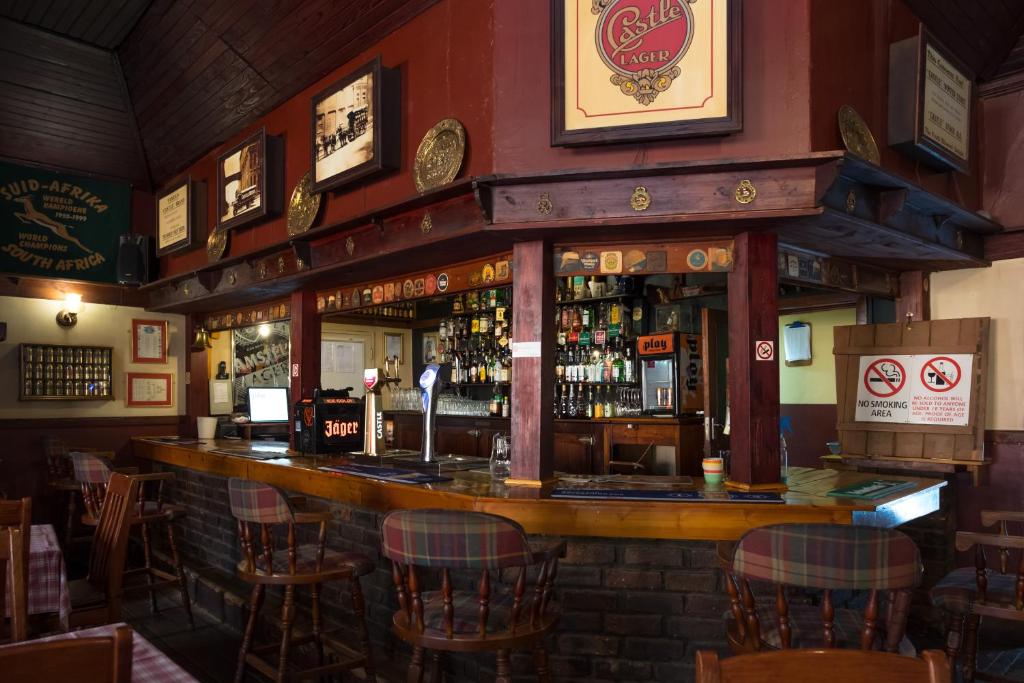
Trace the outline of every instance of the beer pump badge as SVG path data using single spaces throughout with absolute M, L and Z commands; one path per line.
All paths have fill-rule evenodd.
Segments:
M 599 15 L 596 25 L 595 38 L 597 51 L 602 60 L 613 73 L 609 80 L 625 95 L 631 97 L 644 106 L 650 106 L 660 93 L 667 91 L 682 72 L 678 64 L 687 52 L 693 40 L 694 17 L 690 6 L 694 0 L 593 0 L 591 12 Z
M 421 375 L 419 382 L 421 388 L 426 389 L 434 383 L 439 367 L 437 364 L 429 364 Z
M 363 384 L 367 391 L 373 391 L 377 385 L 379 381 L 378 369 L 374 368 L 364 370 Z

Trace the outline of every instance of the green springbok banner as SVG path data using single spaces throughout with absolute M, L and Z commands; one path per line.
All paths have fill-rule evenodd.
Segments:
M 99 180 L 52 171 L 0 162 L 0 273 L 101 282 L 116 282 L 116 258 L 120 235 L 130 232 L 131 185 Z

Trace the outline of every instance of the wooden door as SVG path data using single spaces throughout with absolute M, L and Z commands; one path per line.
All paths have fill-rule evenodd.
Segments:
M 601 452 L 598 435 L 601 431 L 601 425 L 575 422 L 556 421 L 554 440 L 554 466 L 556 471 L 573 474 L 604 473 L 604 463 L 595 463 L 595 454 Z
M 728 381 L 728 316 L 725 311 L 703 307 L 701 314 L 702 328 L 702 368 L 704 391 L 704 429 L 705 435 L 704 452 L 705 456 L 712 456 L 723 450 L 729 450 L 729 436 L 722 433 L 726 422 L 728 399 L 727 391 Z
M 469 456 L 477 456 L 479 439 L 482 432 L 479 428 L 475 427 L 472 420 L 453 420 L 449 417 L 443 420 L 439 419 L 436 424 L 436 448 L 438 454 L 449 454 Z

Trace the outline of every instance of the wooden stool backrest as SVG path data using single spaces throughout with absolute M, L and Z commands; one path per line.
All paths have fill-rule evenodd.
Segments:
M 294 576 L 299 573 L 297 563 L 296 517 L 288 497 L 280 490 L 272 486 L 258 482 L 233 478 L 228 481 L 230 507 L 238 525 L 238 531 L 246 572 L 254 574 L 259 566 L 267 575 L 273 575 L 275 547 L 274 526 L 285 526 L 286 548 L 277 549 L 287 553 L 288 563 L 286 575 Z M 319 522 L 316 559 L 314 570 L 318 575 L 321 571 L 326 543 L 327 516 L 323 515 L 314 521 Z
M 540 567 L 531 603 L 530 623 L 537 627 L 545 615 L 551 598 L 551 589 L 557 573 L 557 559 L 564 545 L 552 552 L 534 553 L 521 526 L 509 519 L 485 513 L 429 509 L 392 511 L 385 516 L 381 524 L 382 554 L 392 561 L 392 578 L 397 591 L 399 604 L 409 622 L 422 634 L 425 629 L 422 593 L 417 567 L 441 569 L 441 591 L 444 604 L 443 623 L 447 637 L 452 638 L 455 619 L 450 569 L 478 569 L 480 573 L 476 632 L 482 637 L 487 635 L 492 573 L 508 568 L 518 568 L 514 586 L 513 603 L 508 623 L 499 626 L 513 632 L 520 619 L 525 602 L 527 568 L 537 563 Z
M 786 587 L 820 589 L 822 593 L 821 612 L 824 643 L 829 647 L 836 645 L 832 590 L 867 590 L 868 594 L 860 645 L 864 650 L 872 648 L 878 634 L 879 618 L 879 592 L 887 592 L 889 597 L 885 649 L 895 652 L 904 633 L 911 590 L 920 583 L 922 568 L 919 551 L 911 539 L 900 531 L 870 527 L 829 524 L 783 524 L 756 528 L 746 533 L 737 543 L 726 582 L 734 621 L 745 641 L 752 645 L 760 641 L 760 628 L 751 581 L 760 581 L 774 584 L 776 614 L 782 648 L 789 648 L 792 633 Z
M 105 592 L 111 617 L 115 620 L 120 616 L 123 576 L 129 536 L 132 510 L 132 502 L 136 499 L 139 483 L 132 478 L 118 473 L 112 473 L 106 491 L 104 506 L 104 514 L 100 516 L 92 541 L 87 579 L 91 583 Z
M 113 472 L 110 466 L 104 459 L 85 452 L 71 452 L 75 480 L 81 485 L 83 501 L 86 513 L 95 519 L 99 519 L 102 511 L 107 485 Z
M 27 575 L 30 549 L 32 506 L 31 498 L 25 497 L 19 500 L 0 500 L 0 609 L 4 605 L 7 582 L 6 577 L 10 574 L 12 578 L 12 601 L 20 594 L 22 598 L 20 607 L 25 609 L 24 596 L 27 592 Z M 20 640 L 26 637 L 24 621 L 28 611 L 16 615 L 16 604 L 12 602 L 12 610 L 11 639 Z M 10 529 L 18 530 L 17 555 L 12 555 L 11 544 L 15 540 L 4 532 Z M 2 612 L 0 612 L 0 625 L 2 625 Z M 17 562 L 12 561 L 12 557 L 18 558 Z M 20 579 L 15 576 L 16 571 Z
M 120 626 L 109 637 L 67 638 L 45 641 L 30 641 L 13 646 L 0 648 L 0 671 L 12 681 L 73 681 L 77 683 L 130 683 L 132 666 L 132 629 L 127 626 Z
M 981 513 L 982 526 L 999 525 L 999 533 L 956 532 L 956 549 L 963 552 L 974 546 L 977 596 L 972 608 L 976 614 L 1017 621 L 1024 621 L 1024 535 L 1011 535 L 1011 524 L 1017 525 L 1024 524 L 1024 511 L 1000 511 L 986 510 Z M 988 582 L 988 559 L 985 551 L 986 547 L 995 548 L 998 556 L 998 572 L 1003 575 L 1015 573 L 1013 602 L 993 602 L 987 594 Z
M 936 650 L 923 651 L 922 659 L 881 652 L 836 649 L 838 650 L 792 650 L 741 655 L 720 660 L 716 652 L 702 650 L 697 652 L 696 683 L 760 683 L 773 680 L 788 683 L 819 683 L 824 680 L 834 683 L 875 683 L 882 681 L 889 683 L 951 683 L 950 670 L 944 653 Z
M 58 437 L 51 435 L 44 435 L 42 439 L 47 465 L 48 481 L 53 482 L 73 478 L 73 465 L 68 457 L 69 452 L 66 443 Z

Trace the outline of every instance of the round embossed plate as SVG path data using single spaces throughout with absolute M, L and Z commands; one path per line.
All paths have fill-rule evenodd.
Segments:
M 227 231 L 219 231 L 215 229 L 208 237 L 207 246 L 207 250 L 208 262 L 213 263 L 219 261 L 223 256 L 226 250 L 227 242 L 228 238 Z
M 308 231 L 315 219 L 321 203 L 321 193 L 311 193 L 311 187 L 312 181 L 310 172 L 306 172 L 298 181 L 292 193 L 287 212 L 287 234 L 293 237 Z
M 866 123 L 856 110 L 849 105 L 843 105 L 838 111 L 838 120 L 840 131 L 844 144 L 848 151 L 878 166 L 880 160 L 879 150 L 872 134 Z
M 417 150 L 414 165 L 414 180 L 416 188 L 420 193 L 448 184 L 456 178 L 462 165 L 465 152 L 466 136 L 464 126 L 454 118 L 446 118 L 434 125 L 423 138 Z

